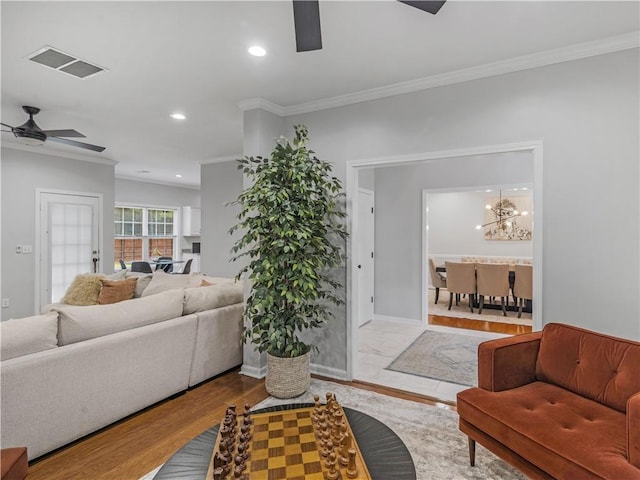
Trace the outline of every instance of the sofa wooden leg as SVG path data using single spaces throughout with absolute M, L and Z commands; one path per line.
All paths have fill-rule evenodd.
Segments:
M 469 454 L 470 464 L 473 468 L 475 465 L 475 456 L 476 442 L 470 437 L 468 437 Z

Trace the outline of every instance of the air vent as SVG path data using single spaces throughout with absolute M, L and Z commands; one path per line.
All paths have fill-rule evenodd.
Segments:
M 27 57 L 30 60 L 53 69 L 69 74 L 77 78 L 85 79 L 97 74 L 106 70 L 106 69 L 86 61 L 80 59 L 49 46 L 45 46 Z

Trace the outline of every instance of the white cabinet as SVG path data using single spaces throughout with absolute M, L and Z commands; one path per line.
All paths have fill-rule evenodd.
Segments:
M 201 210 L 202 209 L 188 206 L 184 206 L 182 209 L 182 236 L 199 236 L 201 228 Z

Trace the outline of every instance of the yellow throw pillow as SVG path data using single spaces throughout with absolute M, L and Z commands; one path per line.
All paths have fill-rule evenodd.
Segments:
M 137 280 L 137 277 L 133 277 L 125 280 L 116 281 L 104 279 L 100 279 L 101 287 L 100 293 L 97 302 L 100 305 L 111 304 L 134 298 Z
M 99 274 L 79 274 L 74 279 L 71 285 L 70 285 L 60 303 L 71 305 L 85 306 L 90 305 L 96 305 L 101 289 L 100 279 L 104 276 Z

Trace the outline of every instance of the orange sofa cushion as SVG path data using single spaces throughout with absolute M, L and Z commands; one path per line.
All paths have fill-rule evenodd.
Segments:
M 629 398 L 640 390 L 640 343 L 615 338 L 566 325 L 549 324 L 543 330 L 536 365 L 536 380 L 554 384 L 613 408 L 621 412 L 626 412 L 626 405 Z
M 24 480 L 28 473 L 28 468 L 27 449 L 23 447 L 17 447 L 13 448 L 5 448 L 0 451 L 0 466 L 1 474 L 0 478 L 3 480 Z
M 542 382 L 535 382 L 514 389 L 497 392 L 492 392 L 478 388 L 469 389 L 459 394 L 457 407 L 461 417 L 533 464 L 544 466 L 545 471 L 557 479 L 572 479 L 608 478 L 625 479 L 638 478 L 638 469 L 629 463 L 626 457 L 626 416 L 622 413 L 559 387 Z

